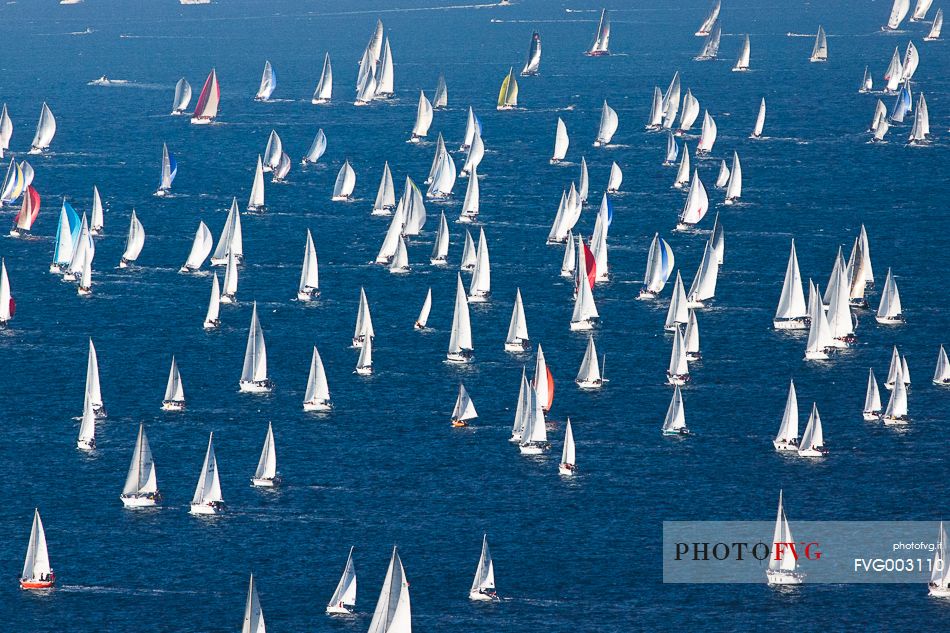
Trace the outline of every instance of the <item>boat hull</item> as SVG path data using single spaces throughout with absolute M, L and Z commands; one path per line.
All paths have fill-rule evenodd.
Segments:
M 513 342 L 505 342 L 504 348 L 506 352 L 515 353 L 522 353 L 527 351 L 531 349 L 530 341 L 526 340 L 520 340 Z
M 881 418 L 885 425 L 892 426 L 899 426 L 906 425 L 910 422 L 909 418 L 905 416 L 893 417 L 885 416 Z
M 168 401 L 163 401 L 162 408 L 163 411 L 174 412 L 179 412 L 185 409 L 185 401 L 166 400 Z
M 340 201 L 347 202 L 350 200 L 350 196 L 332 196 L 330 201 Z
M 690 379 L 690 374 L 672 374 L 667 370 L 667 383 L 674 386 L 682 386 L 686 384 Z
M 55 574 L 52 581 L 43 581 L 31 579 L 19 579 L 20 588 L 24 590 L 39 590 L 52 588 L 55 581 Z
M 600 389 L 602 386 L 602 380 L 575 380 L 576 384 L 582 389 L 587 390 L 591 390 Z
M 266 488 L 274 488 L 280 483 L 280 479 L 277 477 L 272 478 L 252 478 L 251 482 L 253 487 Z
M 545 448 L 534 444 L 523 444 L 519 446 L 520 454 L 525 455 L 540 455 L 544 453 Z
M 214 329 L 220 326 L 220 319 L 216 319 L 214 320 L 205 320 L 203 324 L 203 329 Z
M 813 351 L 806 351 L 805 356 L 805 360 L 829 360 L 830 356 L 827 351 L 823 350 L 817 350 Z
M 137 508 L 156 507 L 158 504 L 158 500 L 155 496 L 133 495 L 121 495 L 120 498 L 125 508 Z
M 806 330 L 809 326 L 808 319 L 805 317 L 798 317 L 800 318 L 784 319 L 777 319 L 773 320 L 773 328 L 777 330 Z
M 803 583 L 803 575 L 793 572 L 767 570 L 766 574 L 767 578 L 767 583 L 770 585 L 798 585 Z
M 468 296 L 468 303 L 483 303 L 489 301 L 490 294 L 480 291 L 476 291 L 475 293 Z
M 559 465 L 559 474 L 563 476 L 574 476 L 576 468 L 573 464 L 567 464 L 563 463 Z
M 828 452 L 821 449 L 815 448 L 808 448 L 806 449 L 799 449 L 797 454 L 801 457 L 817 458 L 824 457 Z
M 905 323 L 904 319 L 902 315 L 898 315 L 891 317 L 884 317 L 876 316 L 875 319 L 879 324 L 886 325 L 901 325 Z
M 928 583 L 928 593 L 930 596 L 942 598 L 950 598 L 950 587 L 941 587 L 936 585 L 932 583 Z
M 593 322 L 590 320 L 584 320 L 576 322 L 571 320 L 570 327 L 570 331 L 589 331 L 593 329 Z
M 297 296 L 298 301 L 302 301 L 307 302 L 315 300 L 319 294 L 319 290 L 308 288 L 302 291 L 298 291 Z
M 361 376 L 368 376 L 372 375 L 373 371 L 372 366 L 362 366 L 355 369 L 355 373 Z
M 192 117 L 189 122 L 193 125 L 209 125 L 213 122 L 213 118 L 199 117 Z
M 80 296 L 88 296 L 92 294 L 92 291 L 90 287 L 85 287 L 79 286 L 77 289 L 77 294 Z
M 315 400 L 313 401 L 308 401 L 303 403 L 303 410 L 309 412 L 323 412 L 332 410 L 332 403 L 328 400 Z
M 798 452 L 799 447 L 798 446 L 797 441 L 794 443 L 784 440 L 773 440 L 773 445 L 776 451 L 781 452 Z
M 77 449 L 85 451 L 91 451 L 95 449 L 96 445 L 95 440 L 91 439 L 92 440 L 77 440 Z
M 353 610 L 341 605 L 339 606 L 333 605 L 335 606 L 328 606 L 326 609 L 326 615 L 353 615 Z
M 273 388 L 273 384 L 270 380 L 258 381 L 243 381 L 243 380 L 239 382 L 240 391 L 244 393 L 263 394 L 272 392 Z
M 469 595 L 469 599 L 473 601 L 478 601 L 487 602 L 498 601 L 497 596 L 493 593 L 484 593 L 480 591 L 471 591 Z
M 684 436 L 689 435 L 689 430 L 685 428 L 674 430 L 663 430 L 661 435 L 670 437 L 675 436 Z
M 192 503 L 190 506 L 189 513 L 193 515 L 206 516 L 217 515 L 223 508 L 223 504 L 212 503 L 214 504 L 202 503 L 196 504 Z
M 447 355 L 447 361 L 451 363 L 464 364 L 471 363 L 473 359 L 473 353 L 466 351 L 460 352 L 449 352 Z
M 862 415 L 865 421 L 876 421 L 880 419 L 881 415 L 880 411 L 864 411 Z

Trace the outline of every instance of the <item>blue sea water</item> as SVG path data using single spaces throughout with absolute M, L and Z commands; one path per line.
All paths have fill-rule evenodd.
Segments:
M 948 392 L 929 383 L 939 345 L 947 341 L 948 231 L 950 60 L 946 42 L 922 43 L 923 24 L 894 35 L 878 33 L 891 3 L 726 1 L 720 61 L 692 62 L 702 43 L 692 34 L 708 9 L 707 1 L 612 4 L 611 58 L 585 58 L 600 7 L 589 2 L 521 2 L 509 7 L 464 6 L 432 0 L 223 2 L 205 7 L 90 0 L 76 7 L 25 1 L 0 7 L 0 92 L 15 123 L 11 152 L 23 158 L 44 99 L 58 118 L 51 154 L 30 158 L 44 205 L 30 240 L 0 239 L 19 310 L 9 329 L 0 333 L 0 465 L 0 618 L 8 631 L 230 631 L 240 627 L 248 575 L 254 571 L 271 630 L 361 631 L 367 627 L 393 543 L 399 546 L 411 588 L 414 626 L 420 631 L 572 631 L 797 629 L 940 630 L 950 627 L 950 604 L 930 599 L 922 585 L 810 586 L 786 593 L 763 586 L 662 585 L 660 538 L 663 520 L 770 519 L 781 487 L 789 517 L 800 520 L 935 520 L 947 517 Z M 671 340 L 661 330 L 670 290 L 655 304 L 634 301 L 654 231 L 670 241 L 688 284 L 700 262 L 705 235 L 671 233 L 683 194 L 670 189 L 674 170 L 660 167 L 666 137 L 643 132 L 654 84 L 665 88 L 675 69 L 719 124 L 714 160 L 697 161 L 725 229 L 726 251 L 714 305 L 699 314 L 704 359 L 683 393 L 692 438 L 670 442 L 658 433 L 671 393 L 664 380 Z M 397 180 L 425 180 L 438 131 L 457 149 L 470 104 L 482 120 L 487 153 L 481 167 L 481 210 L 492 258 L 492 301 L 472 308 L 476 362 L 462 369 L 444 364 L 463 231 L 453 222 L 449 269 L 427 265 L 439 211 L 456 218 L 466 181 L 447 204 L 430 203 L 427 230 L 408 244 L 413 273 L 398 278 L 371 264 L 388 223 L 368 216 L 385 159 Z M 803 275 L 825 286 L 839 245 L 849 248 L 862 222 L 867 226 L 878 289 L 889 266 L 898 278 L 908 324 L 889 329 L 861 311 L 857 345 L 829 363 L 805 364 L 803 339 L 770 329 L 791 239 L 795 237 Z M 570 332 L 571 286 L 558 275 L 563 250 L 543 244 L 562 189 L 577 177 L 582 154 L 591 168 L 591 203 L 578 224 L 589 235 L 611 160 L 625 170 L 609 237 L 612 280 L 594 290 L 602 321 L 595 334 L 611 382 L 599 393 L 582 393 L 572 384 L 587 338 Z M 296 163 L 285 185 L 267 185 L 267 214 L 243 217 L 245 255 L 236 306 L 223 306 L 219 331 L 202 331 L 211 275 L 178 276 L 199 219 L 219 234 L 233 195 L 244 208 L 256 159 L 273 127 Z M 526 460 L 508 440 L 522 366 L 535 360 L 504 353 L 503 343 L 516 287 L 522 290 L 532 342 L 542 344 L 556 381 L 551 454 Z M 878 83 L 892 51 L 913 37 L 922 58 L 913 86 L 927 96 L 935 142 L 928 148 L 903 147 L 909 124 L 892 130 L 886 146 L 866 143 L 875 96 L 856 94 L 865 64 Z M 106 235 L 97 241 L 93 297 L 84 299 L 47 271 L 60 198 L 88 212 L 95 183 L 106 202 Z M 882 379 L 895 343 L 911 364 L 910 425 L 903 433 L 863 421 L 860 415 L 868 366 Z M 818 402 L 831 455 L 819 462 L 785 458 L 771 450 L 790 378 L 795 379 L 803 411 Z M 378 16 L 384 21 L 395 59 L 396 99 L 367 108 L 351 107 L 356 64 Z M 165 501 L 157 511 L 128 512 L 118 500 L 139 423 L 146 423 Z M 277 390 L 267 397 L 236 392 L 252 301 L 257 300 Z M 199 128 L 169 114 L 175 80 L 185 75 L 197 92 L 212 66 L 222 82 L 219 124 Z M 45 596 L 16 587 L 34 506 L 44 518 L 58 588 Z M 98 422 L 95 454 L 75 450 L 89 336 L 96 342 L 108 419 Z M 186 512 L 212 429 L 228 512 L 209 521 Z M 521 67 L 533 28 L 544 38 L 541 76 L 519 80 L 522 110 L 495 112 L 497 86 L 510 66 Z M 361 285 L 367 289 L 376 328 L 374 377 L 352 375 L 357 355 L 349 346 Z M 352 544 L 359 578 L 358 617 L 332 620 L 322 614 Z M 420 88 L 431 96 L 440 70 L 446 74 L 450 107 L 436 113 L 428 144 L 407 145 Z M 307 415 L 301 409 L 312 345 L 321 350 L 335 407 L 330 415 Z M 485 532 L 493 549 L 500 604 L 472 604 L 466 596 Z M 312 229 L 320 261 L 321 296 L 312 306 L 293 301 L 307 228 Z M 283 487 L 265 492 L 249 486 L 269 420 L 274 426 Z M 735 149 L 743 160 L 743 204 L 724 208 L 712 186 L 719 163 Z M 136 268 L 116 270 L 133 207 L 149 235 Z M 159 411 L 172 353 L 180 365 L 189 408 L 179 415 Z M 555 472 L 566 417 L 574 424 L 580 475 L 566 482 Z M 448 427 L 459 380 L 464 381 L 481 415 L 467 430 Z M 334 104 L 323 108 L 308 103 L 328 49 L 335 68 Z M 604 98 L 620 115 L 615 147 L 591 148 Z M 357 171 L 356 202 L 330 203 L 333 180 L 345 158 Z M 177 156 L 179 172 L 170 198 L 156 199 L 162 141 Z M 566 165 L 548 166 L 556 117 L 565 119 L 572 141 Z M 253 102 L 265 58 L 274 64 L 280 79 L 273 104 Z M 812 41 L 785 33 L 813 33 L 821 23 L 829 34 L 830 63 L 808 64 Z M 330 142 L 321 164 L 301 170 L 298 161 L 321 126 Z M 433 290 L 432 331 L 417 333 L 411 326 L 429 286 Z M 729 72 L 745 32 L 752 34 L 752 72 Z M 747 140 L 762 96 L 768 100 L 767 141 Z M 99 75 L 131 82 L 123 87 L 88 86 Z

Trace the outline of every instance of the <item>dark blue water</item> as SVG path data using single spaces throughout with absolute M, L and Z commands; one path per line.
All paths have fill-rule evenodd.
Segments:
M 612 58 L 583 58 L 596 24 L 592 3 L 525 2 L 508 8 L 431 8 L 437 2 L 227 2 L 207 7 L 91 0 L 75 8 L 23 2 L 0 8 L 2 95 L 14 120 L 13 153 L 26 153 L 42 100 L 48 101 L 60 124 L 50 156 L 31 158 L 44 205 L 31 240 L 0 239 L 19 309 L 11 329 L 0 334 L 0 415 L 6 435 L 0 445 L 0 613 L 8 631 L 230 631 L 240 626 L 248 573 L 256 573 L 267 621 L 273 630 L 361 631 L 368 623 L 392 545 L 398 543 L 411 585 L 414 624 L 419 631 L 750 629 L 778 625 L 893 630 L 946 629 L 950 605 L 927 598 L 924 586 L 812 586 L 784 594 L 759 586 L 672 586 L 661 584 L 660 538 L 663 519 L 771 519 L 780 486 L 791 519 L 934 520 L 947 517 L 947 392 L 928 384 L 939 344 L 946 341 L 948 134 L 947 42 L 922 43 L 923 25 L 899 35 L 877 34 L 891 3 L 725 3 L 721 62 L 691 62 L 702 43 L 692 35 L 708 8 L 706 0 L 613 7 Z M 715 304 L 699 314 L 704 358 L 684 394 L 691 439 L 669 442 L 658 433 L 671 393 L 663 381 L 671 344 L 661 330 L 667 302 L 635 302 L 649 240 L 657 230 L 671 242 L 688 284 L 698 266 L 705 236 L 670 233 L 683 198 L 670 188 L 674 171 L 660 167 L 666 139 L 642 132 L 654 83 L 665 87 L 676 69 L 720 126 L 714 159 L 740 152 L 745 176 L 743 205 L 721 209 L 727 247 Z M 371 264 L 387 225 L 369 214 L 384 159 L 399 184 L 407 173 L 420 183 L 429 169 L 434 144 L 407 145 L 419 90 L 433 91 L 440 70 L 447 76 L 450 108 L 437 114 L 431 132 L 458 147 L 470 103 L 482 119 L 488 152 L 481 166 L 481 206 L 492 257 L 492 302 L 472 309 L 476 362 L 463 370 L 444 365 L 456 272 L 427 265 L 439 209 L 456 218 L 466 182 L 447 205 L 430 204 L 426 232 L 408 245 L 413 273 L 399 278 Z M 865 222 L 879 286 L 889 265 L 895 269 L 909 323 L 888 329 L 861 312 L 857 346 L 828 364 L 804 364 L 804 340 L 770 329 L 792 236 L 804 275 L 826 284 L 838 245 L 848 246 Z M 596 335 L 611 381 L 601 393 L 581 393 L 572 383 L 586 339 L 569 331 L 571 287 L 558 276 L 562 250 L 543 245 L 561 190 L 575 177 L 582 153 L 590 165 L 592 202 L 599 200 L 612 159 L 625 169 L 609 240 L 613 280 L 594 291 L 602 319 Z M 274 127 L 296 163 L 286 185 L 267 185 L 268 214 L 244 219 L 245 255 L 236 307 L 223 307 L 219 332 L 201 330 L 211 277 L 177 275 L 200 218 L 218 235 L 233 195 L 245 206 L 256 159 Z M 502 350 L 516 286 L 522 289 L 531 339 L 542 343 L 557 382 L 552 453 L 539 460 L 523 459 L 507 440 L 523 363 Z M 935 144 L 921 150 L 902 147 L 910 126 L 894 129 L 886 146 L 865 143 L 875 97 L 855 93 L 866 63 L 879 81 L 892 50 L 912 34 L 922 56 L 914 87 L 927 95 Z M 95 183 L 106 203 L 106 235 L 98 241 L 92 299 L 47 273 L 60 198 L 88 212 Z M 902 433 L 860 419 L 868 366 L 883 378 L 894 343 L 907 355 L 914 381 L 910 396 L 911 425 Z M 818 401 L 831 454 L 821 462 L 784 458 L 771 448 L 792 376 L 804 409 Z M 352 108 L 356 63 L 378 16 L 384 20 L 395 57 L 397 100 L 367 108 Z M 158 511 L 126 512 L 118 500 L 138 426 L 146 423 L 166 503 Z M 169 115 L 173 85 L 184 74 L 197 92 L 212 65 L 223 86 L 219 125 L 201 128 Z M 49 596 L 16 588 L 34 505 L 42 511 L 59 585 Z M 263 397 L 236 393 L 252 300 L 258 300 L 276 392 Z M 98 424 L 98 450 L 89 457 L 75 450 L 89 335 L 98 347 L 107 419 Z M 210 430 L 215 438 L 227 513 L 211 521 L 186 514 Z M 510 66 L 521 67 L 532 28 L 542 30 L 542 76 L 521 80 L 521 111 L 495 113 L 497 86 Z M 367 288 L 376 327 L 375 376 L 358 379 L 350 340 L 361 284 Z M 342 622 L 322 615 L 352 544 L 361 586 L 357 618 Z M 466 600 L 483 532 L 490 535 L 501 603 L 483 606 Z M 324 356 L 335 410 L 322 417 L 300 409 L 313 344 Z M 321 269 L 321 298 L 314 306 L 293 302 L 307 227 L 314 233 Z M 269 421 L 274 424 L 283 488 L 267 493 L 248 486 Z M 133 207 L 149 234 L 137 268 L 116 270 Z M 171 354 L 177 355 L 188 400 L 187 413 L 159 411 Z M 566 482 L 555 473 L 565 417 L 573 419 L 581 475 Z M 447 424 L 460 378 L 473 396 L 481 418 L 461 432 Z M 604 98 L 620 113 L 616 148 L 591 149 Z M 154 199 L 163 140 L 178 157 L 179 173 L 170 199 Z M 357 202 L 330 203 L 332 180 L 346 157 L 358 172 Z M 327 108 L 308 104 L 327 48 L 335 67 L 334 103 Z M 564 118 L 573 139 L 566 166 L 548 166 L 556 117 Z M 275 104 L 252 102 L 265 58 L 280 74 Z M 814 32 L 820 22 L 829 33 L 830 63 L 807 64 L 813 41 L 785 34 Z M 330 145 L 321 164 L 303 171 L 296 165 L 320 126 Z M 729 72 L 744 32 L 752 33 L 752 73 Z M 747 141 L 761 96 L 768 98 L 767 142 Z M 435 299 L 428 333 L 410 327 L 430 285 Z M 85 85 L 102 74 L 134 84 L 104 89 Z M 460 260 L 462 231 L 452 223 L 451 262 Z M 699 164 L 708 187 L 715 178 L 718 159 Z M 578 225 L 589 235 L 595 214 L 586 211 Z

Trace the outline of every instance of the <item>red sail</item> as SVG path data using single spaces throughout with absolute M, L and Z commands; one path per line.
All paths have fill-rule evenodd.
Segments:
M 14 300 L 12 296 L 11 296 L 10 300 L 9 309 L 10 318 L 13 318 L 15 314 L 16 310 L 16 305 Z
M 31 185 L 27 189 L 27 194 L 29 197 L 32 210 L 30 221 L 31 226 L 36 219 L 40 210 L 41 197 L 35 188 Z
M 213 68 L 203 87 L 196 105 L 194 116 L 199 117 L 205 116 L 205 111 L 211 96 L 212 88 L 215 92 L 215 102 L 220 98 L 220 89 L 216 81 L 216 74 Z
M 553 376 L 549 366 L 546 365 L 546 369 L 548 386 L 548 399 L 546 408 L 543 410 L 549 411 L 553 403 L 555 389 Z
M 596 277 L 596 262 L 593 254 L 587 244 L 584 244 L 584 251 L 587 275 L 591 289 L 594 288 Z

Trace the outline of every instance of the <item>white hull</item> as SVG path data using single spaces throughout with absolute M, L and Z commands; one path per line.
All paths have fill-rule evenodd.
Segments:
M 447 361 L 451 363 L 464 364 L 472 362 L 474 356 L 470 353 L 447 353 Z
M 210 125 L 214 120 L 210 118 L 198 117 L 192 117 L 189 122 L 194 125 Z
M 92 294 L 92 292 L 91 288 L 85 288 L 81 286 L 80 285 L 77 289 L 77 294 L 80 296 L 88 296 Z
M 484 602 L 498 601 L 498 597 L 492 594 L 487 594 L 477 591 L 472 591 L 469 595 L 469 599 L 473 601 L 486 601 Z
M 77 449 L 85 451 L 91 451 L 95 449 L 95 440 L 77 440 Z
M 524 340 L 526 341 L 522 341 L 511 343 L 505 343 L 504 348 L 506 352 L 515 353 L 523 353 L 531 349 L 530 341 Z
M 60 264 L 52 263 L 51 264 L 49 268 L 49 272 L 54 274 L 58 274 L 62 273 L 62 267 Z
M 803 575 L 794 572 L 790 572 L 767 570 L 767 583 L 770 585 L 798 585 L 803 583 Z
M 798 444 L 794 442 L 794 444 L 784 440 L 773 440 L 773 445 L 776 451 L 781 452 L 798 452 Z
M 348 201 L 350 200 L 350 196 L 334 196 L 330 198 L 333 201 Z
M 799 456 L 804 457 L 817 458 L 824 457 L 826 453 L 820 450 L 811 448 L 813 449 L 799 450 L 798 452 Z
M 902 315 L 898 315 L 894 317 L 882 317 L 878 316 L 874 317 L 879 324 L 888 325 L 902 325 L 904 322 Z
M 323 412 L 332 410 L 332 402 L 324 400 L 318 401 L 314 401 L 308 401 L 303 403 L 303 410 L 309 412 Z
M 478 292 L 475 294 L 468 296 L 468 303 L 483 303 L 488 301 L 490 296 L 489 294 Z
M 251 482 L 254 487 L 268 488 L 272 488 L 276 486 L 280 479 L 274 478 L 252 478 Z
M 520 454 L 525 455 L 542 455 L 545 449 L 539 446 L 529 445 L 519 445 Z
M 257 394 L 270 393 L 273 389 L 273 385 L 269 380 L 263 381 L 242 381 L 239 382 L 240 391 L 244 393 L 252 393 Z
M 889 417 L 885 416 L 881 418 L 885 425 L 890 426 L 898 426 L 907 425 L 910 421 L 906 416 L 898 417 Z
M 220 304 L 230 304 L 235 303 L 235 296 L 230 294 L 222 294 L 219 299 Z
M 408 274 L 410 271 L 410 267 L 406 266 L 405 267 L 391 268 L 388 269 L 391 274 Z
M 219 514 L 220 508 L 217 504 L 213 505 L 207 504 L 191 504 L 190 507 L 189 513 L 193 515 L 214 515 Z
M 204 321 L 203 326 L 204 329 L 213 329 L 217 328 L 220 324 L 220 319 L 214 320 L 208 320 Z
M 302 292 L 298 291 L 297 296 L 298 301 L 302 301 L 307 302 L 315 300 L 319 293 L 319 290 L 309 290 Z
M 163 411 L 179 412 L 184 410 L 185 406 L 185 401 L 163 401 L 162 408 Z
M 328 606 L 326 609 L 326 615 L 353 615 L 353 611 L 344 606 Z
M 321 105 L 326 104 L 330 102 L 330 99 L 312 99 L 310 104 L 317 105 Z
M 153 194 L 157 197 L 164 197 L 167 195 L 168 191 L 165 189 L 159 189 Z
M 686 384 L 690 379 L 689 374 L 683 374 L 679 375 L 675 374 L 671 374 L 667 371 L 667 383 L 674 386 L 682 386 Z
M 570 331 L 589 331 L 593 329 L 593 322 L 590 320 L 585 320 L 577 322 L 572 321 L 570 324 Z
M 876 421 L 880 419 L 881 415 L 881 411 L 864 411 L 862 415 L 865 421 Z
M 928 588 L 928 592 L 930 596 L 942 598 L 950 598 L 950 587 L 940 587 L 930 584 L 929 584 Z
M 156 507 L 158 503 L 156 498 L 136 495 L 124 496 L 123 494 L 120 498 L 125 508 L 133 508 Z
M 600 389 L 602 386 L 603 382 L 602 380 L 586 381 L 574 380 L 581 389 L 589 390 Z
M 199 270 L 198 268 L 194 268 L 187 266 L 183 266 L 179 269 L 179 273 L 188 274 L 194 273 L 198 271 Z
M 430 259 L 430 264 L 436 266 L 446 266 L 448 262 L 447 263 L 447 259 L 443 258 L 439 258 L 437 259 Z
M 933 384 L 940 386 L 950 386 L 950 378 L 946 379 L 938 380 L 932 380 Z
M 642 289 L 637 296 L 637 300 L 645 301 L 646 300 L 655 300 L 659 294 L 648 290 Z
M 827 360 L 830 358 L 829 354 L 825 351 L 806 351 L 805 356 L 805 360 Z
M 373 371 L 372 366 L 366 366 L 364 367 L 357 367 L 355 371 L 358 375 L 363 376 L 368 376 L 372 375 Z
M 560 464 L 559 467 L 559 474 L 563 476 L 573 476 L 575 473 L 575 469 L 572 465 Z

